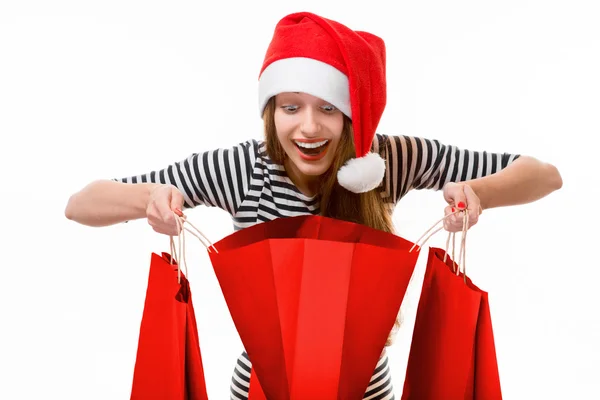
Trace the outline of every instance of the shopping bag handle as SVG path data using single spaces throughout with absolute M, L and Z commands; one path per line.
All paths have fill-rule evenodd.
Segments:
M 446 241 L 446 245 L 444 257 L 443 261 L 446 262 L 448 255 L 448 249 L 450 240 L 452 237 L 452 251 L 453 269 L 457 276 L 460 274 L 461 264 L 462 266 L 463 279 L 466 284 L 466 237 L 468 229 L 469 216 L 467 211 L 463 210 L 464 215 L 463 216 L 463 227 L 462 231 L 458 262 L 454 263 L 455 257 L 455 232 L 450 232 Z M 454 268 L 455 263 L 457 268 Z
M 434 235 L 444 228 L 442 226 L 436 229 L 435 229 L 437 225 L 449 217 L 458 213 L 463 213 L 463 224 L 459 254 L 459 259 L 456 264 L 458 268 L 453 268 L 453 272 L 455 272 L 457 276 L 460 274 L 462 264 L 462 271 L 464 280 L 466 284 L 466 237 L 468 229 L 469 216 L 466 210 L 457 210 L 457 211 L 450 213 L 439 220 L 422 235 L 413 245 L 410 250 L 411 253 L 415 247 L 419 247 L 418 251 L 420 251 L 427 241 Z M 452 260 L 455 260 L 455 244 L 456 232 L 449 232 L 446 244 L 445 252 L 443 261 L 446 262 L 448 254 L 450 240 L 452 240 Z M 434 228 L 433 232 L 429 234 Z
M 170 243 L 171 257 L 170 262 L 173 266 L 173 259 L 177 263 L 178 275 L 178 283 L 180 283 L 181 271 L 181 264 L 178 255 L 179 254 L 183 260 L 183 264 L 185 269 L 185 274 L 189 277 L 188 273 L 186 256 L 185 243 L 186 231 L 196 237 L 209 252 L 211 252 L 211 248 L 218 253 L 218 251 L 207 237 L 196 227 L 190 222 L 184 214 L 175 213 L 175 219 L 177 223 L 179 232 L 177 236 L 178 237 L 179 253 L 175 250 L 174 236 L 170 236 Z M 189 229 L 186 224 L 193 228 L 196 232 Z

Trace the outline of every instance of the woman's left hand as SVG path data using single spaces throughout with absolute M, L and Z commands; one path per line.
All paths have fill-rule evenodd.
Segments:
M 468 212 L 468 229 L 476 224 L 482 211 L 479 198 L 470 186 L 464 183 L 458 183 L 450 182 L 445 185 L 443 189 L 444 200 L 449 204 L 444 210 L 446 216 L 455 212 L 455 214 L 449 217 L 444 220 L 444 229 L 450 232 L 461 232 L 463 229 L 463 222 L 464 212 Z M 460 212 L 456 213 L 459 210 L 465 210 Z

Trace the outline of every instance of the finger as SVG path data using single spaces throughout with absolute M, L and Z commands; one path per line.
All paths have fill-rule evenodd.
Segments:
M 453 217 L 449 214 L 451 214 L 451 211 L 452 207 L 449 207 L 449 206 L 444 209 L 444 213 L 443 226 L 444 230 L 448 231 L 450 225 L 450 221 L 449 220 Z
M 446 223 L 444 227 L 444 228 L 446 231 L 454 233 L 462 231 L 463 229 L 462 223 Z
M 466 185 L 459 185 L 461 186 L 457 186 L 457 189 L 453 194 L 452 198 L 454 206 L 458 208 L 459 210 L 463 210 L 467 208 L 468 200 L 466 196 L 464 191 L 464 187 L 466 187 Z
M 464 214 L 460 209 L 456 207 L 452 207 L 451 210 L 453 214 L 452 222 L 456 223 L 463 220 Z
M 169 235 L 174 236 L 176 236 L 180 234 L 181 228 L 180 224 L 178 221 L 179 218 L 175 213 L 171 212 L 169 220 L 167 223 L 169 234 Z
M 446 230 L 448 232 L 456 232 L 460 229 L 457 228 L 457 224 L 449 221 L 445 219 L 444 224 L 444 230 Z
M 170 206 L 167 202 L 162 204 L 157 204 L 157 209 L 159 213 L 160 217 L 162 221 L 169 224 L 170 225 L 174 220 L 174 215 L 173 210 L 171 210 Z
M 179 234 L 180 230 L 176 220 L 176 215 L 174 211 L 170 207 L 170 202 L 162 201 L 154 203 L 158 214 L 158 225 L 162 226 L 161 230 L 166 234 L 174 236 Z
M 466 210 L 468 217 L 468 227 L 470 227 L 477 223 L 479 218 L 479 217 L 476 211 L 474 210 L 468 209 L 470 210 Z
M 462 230 L 463 219 L 463 215 L 456 207 L 448 206 L 444 209 L 445 217 L 443 223 L 445 230 L 449 232 L 457 232 Z
M 479 198 L 471 187 L 465 184 L 464 192 L 468 206 L 469 218 L 469 225 L 475 224 L 478 220 L 480 213 L 481 208 L 480 204 L 480 200 Z
M 157 232 L 160 233 L 172 236 L 175 236 L 179 234 L 180 230 L 176 220 L 176 216 L 174 212 L 170 209 L 168 205 L 162 205 L 159 203 L 155 203 L 151 221 Z
M 454 207 L 449 205 L 444 208 L 444 216 L 448 216 L 456 211 L 456 207 L 455 209 Z M 450 218 L 449 216 L 446 220 Z
M 451 219 L 452 223 L 456 224 L 461 223 L 464 218 L 464 213 L 460 208 L 453 206 L 455 207 L 451 207 L 451 212 L 453 213 L 453 217 Z
M 467 229 L 471 228 L 472 227 L 476 224 L 478 223 L 479 216 L 475 214 L 474 216 L 471 212 L 469 215 L 469 217 Z
M 168 222 L 165 222 L 162 216 L 156 207 L 155 203 L 150 203 L 147 208 L 146 215 L 147 213 L 147 221 L 154 231 L 158 233 L 173 236 L 179 233 L 177 229 L 173 225 L 169 225 Z
M 170 208 L 180 216 L 183 216 L 183 212 L 182 212 L 184 204 L 184 199 L 182 193 L 178 190 L 174 188 L 172 189 L 171 195 Z

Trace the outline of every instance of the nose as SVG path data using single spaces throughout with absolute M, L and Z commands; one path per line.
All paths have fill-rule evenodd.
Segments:
M 304 135 L 309 136 L 313 136 L 317 135 L 320 131 L 321 127 L 318 114 L 310 107 L 306 107 L 302 117 L 301 127 L 301 131 Z

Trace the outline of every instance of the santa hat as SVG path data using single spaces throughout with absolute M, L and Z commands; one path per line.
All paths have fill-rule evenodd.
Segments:
M 386 102 L 385 45 L 381 38 L 366 32 L 354 31 L 339 23 L 308 12 L 289 14 L 278 22 L 259 75 L 259 109 L 261 116 L 267 103 L 271 97 L 283 92 L 303 92 L 320 98 L 332 104 L 352 120 L 356 157 L 349 160 L 337 173 L 338 182 L 348 190 L 357 193 L 369 191 L 379 186 L 385 174 L 385 162 L 379 155 L 370 152 L 376 129 L 384 110 Z

